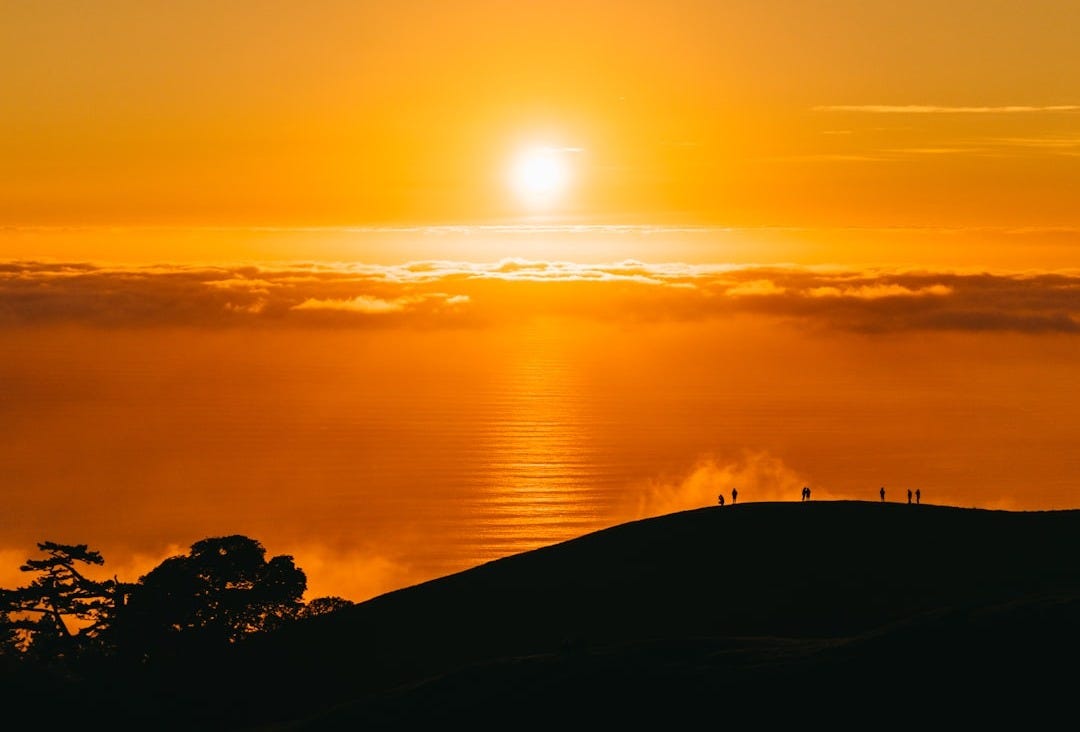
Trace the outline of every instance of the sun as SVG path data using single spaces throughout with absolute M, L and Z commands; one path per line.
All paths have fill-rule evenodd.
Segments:
M 566 158 L 566 151 L 559 148 L 539 146 L 525 149 L 514 159 L 510 172 L 510 183 L 517 195 L 528 205 L 539 207 L 551 205 L 565 193 L 569 183 L 570 173 Z

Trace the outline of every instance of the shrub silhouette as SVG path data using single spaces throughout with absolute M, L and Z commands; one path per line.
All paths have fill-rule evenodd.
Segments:
M 298 617 L 303 618 L 315 617 L 330 614 L 354 605 L 354 602 L 337 596 L 325 596 L 312 599 L 299 610 Z

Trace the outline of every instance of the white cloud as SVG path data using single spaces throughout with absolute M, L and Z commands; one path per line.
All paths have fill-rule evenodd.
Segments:
M 348 299 L 322 299 L 310 298 L 297 305 L 292 306 L 291 310 L 332 310 L 370 314 L 383 314 L 403 311 L 410 305 L 423 299 L 405 297 L 387 300 L 365 295 L 359 295 Z

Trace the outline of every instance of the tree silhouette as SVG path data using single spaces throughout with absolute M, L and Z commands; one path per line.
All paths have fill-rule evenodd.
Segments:
M 219 649 L 254 633 L 276 629 L 286 622 L 326 615 L 354 605 L 352 601 L 336 596 L 317 597 L 306 604 L 300 600 L 306 588 L 306 576 L 287 554 L 266 559 L 266 550 L 258 541 L 242 535 L 207 538 L 193 544 L 188 554 L 170 557 L 134 583 L 90 579 L 80 565 L 99 566 L 105 564 L 101 554 L 84 544 L 70 545 L 46 541 L 36 545 L 46 556 L 27 560 L 19 569 L 37 574 L 27 586 L 0 590 L 0 656 L 53 665 L 60 662 L 69 671 L 74 659 L 104 658 L 118 651 L 122 658 L 141 661 L 180 655 L 195 657 L 205 650 Z
M 354 605 L 355 603 L 349 600 L 336 596 L 325 596 L 312 599 L 301 608 L 298 615 L 299 618 L 307 618 L 330 614 Z
M 70 545 L 46 541 L 37 544 L 38 549 L 46 554 L 44 558 L 29 559 L 20 567 L 21 571 L 38 573 L 29 585 L 12 590 L 0 589 L 0 611 L 6 615 L 9 628 L 21 636 L 18 644 L 40 658 L 56 658 L 70 655 L 104 638 L 113 619 L 118 597 L 122 596 L 123 586 L 115 580 L 98 581 L 86 577 L 77 565 L 102 565 L 104 561 L 100 553 L 89 549 L 86 544 Z
M 193 544 L 189 554 L 169 558 L 143 577 L 134 588 L 124 610 L 120 635 L 125 649 L 140 654 L 144 659 L 181 652 L 195 652 L 234 643 L 251 634 L 277 628 L 284 622 L 298 617 L 303 607 L 300 599 L 306 588 L 306 575 L 294 565 L 292 556 L 282 555 L 265 560 L 266 549 L 257 541 L 241 534 L 203 539 Z
M 17 629 L 11 619 L 7 612 L 0 611 L 0 657 L 13 656 L 18 652 L 18 640 Z

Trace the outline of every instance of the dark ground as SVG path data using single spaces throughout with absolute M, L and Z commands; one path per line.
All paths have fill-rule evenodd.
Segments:
M 455 727 L 660 726 L 682 728 L 738 723 L 770 728 L 800 723 L 850 728 L 1014 723 L 1036 729 L 1074 718 L 1080 679 L 1080 511 L 1012 512 L 868 502 L 746 503 L 706 508 L 629 523 L 375 598 L 330 616 L 313 619 L 241 644 L 225 656 L 129 677 L 104 670 L 93 683 L 55 684 L 49 698 L 58 726 L 69 712 L 107 709 L 115 728 L 297 730 Z M 39 704 L 40 680 L 18 678 L 5 685 L 6 695 Z

